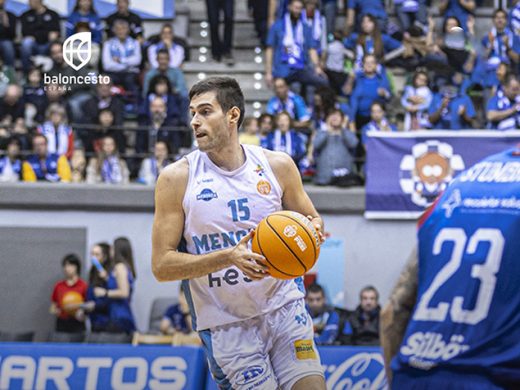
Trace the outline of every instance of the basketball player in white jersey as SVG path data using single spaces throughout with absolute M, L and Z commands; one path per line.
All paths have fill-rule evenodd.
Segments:
M 288 155 L 238 143 L 238 130 L 244 117 L 244 97 L 238 84 L 233 78 L 215 77 L 198 82 L 190 91 L 191 124 L 199 149 L 164 169 L 157 181 L 153 232 L 152 266 L 155 277 L 161 281 L 183 280 L 186 297 L 190 307 L 193 324 L 204 344 L 213 377 L 221 389 L 262 389 L 325 390 L 325 383 L 319 357 L 313 338 L 312 320 L 306 312 L 301 280 L 278 280 L 268 275 L 263 256 L 251 252 L 249 243 L 256 225 L 270 213 L 284 209 L 296 211 L 308 216 L 320 233 L 324 224 L 303 188 L 297 167 Z

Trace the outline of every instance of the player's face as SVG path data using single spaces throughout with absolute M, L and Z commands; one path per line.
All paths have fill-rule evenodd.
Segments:
M 190 111 L 192 118 L 190 123 L 194 133 L 199 149 L 204 152 L 222 149 L 228 142 L 230 138 L 231 132 L 229 128 L 226 116 L 216 98 L 215 92 L 208 92 L 203 94 L 193 97 L 190 104 Z
M 375 292 L 373 291 L 364 291 L 361 295 L 361 301 L 360 303 L 362 310 L 366 312 L 374 310 L 377 306 L 377 296 Z
M 313 313 L 317 313 L 321 312 L 325 304 L 325 299 L 323 293 L 319 292 L 311 292 L 307 294 L 306 301 L 310 311 Z

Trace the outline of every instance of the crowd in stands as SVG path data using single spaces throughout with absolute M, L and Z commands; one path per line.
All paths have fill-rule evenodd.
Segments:
M 368 131 L 392 131 L 485 129 L 510 130 L 520 127 L 520 0 L 510 1 L 509 8 L 493 10 L 491 30 L 477 29 L 475 12 L 484 0 L 394 0 L 391 7 L 382 0 L 347 0 L 342 9 L 335 0 L 250 1 L 259 40 L 265 47 L 265 82 L 274 92 L 260 118 L 248 117 L 241 131 L 241 141 L 289 153 L 304 176 L 319 185 L 359 185 L 364 180 L 362 163 Z M 3 9 L 4 0 L 0 0 L 0 146 L 5 152 L 0 163 L 0 181 L 51 181 L 123 184 L 135 181 L 151 185 L 164 166 L 195 147 L 188 126 L 188 90 L 182 69 L 189 52 L 185 41 L 176 37 L 171 24 L 165 24 L 158 35 L 147 36 L 140 16 L 130 11 L 129 0 L 118 0 L 116 12 L 102 21 L 90 0 L 77 0 L 75 8 L 62 25 L 59 15 L 40 0 L 32 0 L 28 11 L 18 18 Z M 222 40 L 218 33 L 218 11 L 208 4 L 213 60 L 226 62 L 233 69 L 232 40 L 233 8 L 223 1 L 226 31 Z M 62 42 L 76 32 L 91 32 L 93 49 L 89 63 L 77 72 L 63 61 Z M 60 76 L 91 75 L 106 77 L 109 82 L 93 84 L 61 83 Z M 403 68 L 408 75 L 404 91 L 397 91 L 395 74 L 403 74 Z M 130 121 L 138 127 L 136 132 L 125 131 Z M 345 24 L 337 30 L 340 13 L 344 16 Z M 269 11 L 258 5 L 269 2 Z M 436 21 L 437 11 L 443 18 Z

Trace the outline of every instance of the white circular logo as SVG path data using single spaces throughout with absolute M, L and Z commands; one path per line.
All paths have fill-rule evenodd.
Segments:
M 297 233 L 297 227 L 294 225 L 287 225 L 284 229 L 284 235 L 289 238 L 294 237 Z

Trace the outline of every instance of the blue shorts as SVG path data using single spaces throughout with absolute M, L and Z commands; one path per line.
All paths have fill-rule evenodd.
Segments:
M 507 389 L 496 384 L 486 376 L 479 374 L 475 374 L 467 372 L 456 373 L 452 371 L 447 371 L 437 370 L 430 372 L 410 369 L 410 370 L 394 372 L 392 383 L 392 390 L 453 390 L 503 390 Z

